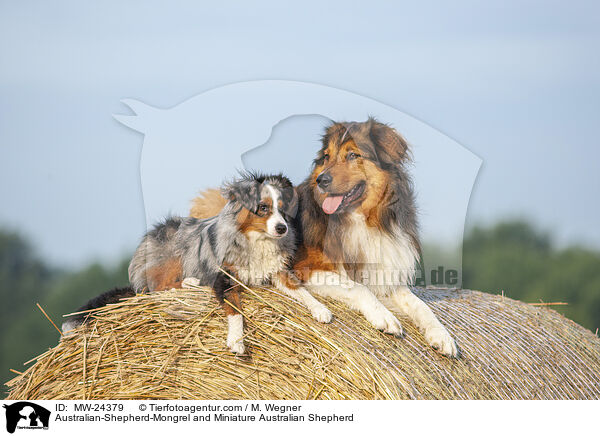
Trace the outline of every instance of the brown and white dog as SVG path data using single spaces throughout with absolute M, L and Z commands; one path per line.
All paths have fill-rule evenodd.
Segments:
M 405 167 L 410 158 L 407 143 L 394 129 L 373 119 L 363 122 L 336 122 L 328 127 L 310 175 L 298 188 L 299 199 L 298 228 L 300 232 L 300 245 L 294 261 L 294 272 L 311 292 L 343 301 L 351 307 L 361 312 L 375 328 L 400 337 L 404 333 L 400 323 L 378 298 L 389 296 L 396 306 L 420 328 L 429 344 L 443 354 L 453 357 L 459 356 L 459 350 L 453 338 L 427 305 L 412 293 L 409 286 L 413 283 L 420 250 L 415 204 L 411 181 Z M 194 200 L 192 216 L 203 218 L 217 214 L 221 205 L 209 193 Z

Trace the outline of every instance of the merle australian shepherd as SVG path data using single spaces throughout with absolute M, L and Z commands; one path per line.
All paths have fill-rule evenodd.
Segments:
M 371 118 L 365 122 L 335 122 L 328 127 L 308 178 L 298 186 L 299 201 L 298 226 L 300 233 L 300 244 L 294 259 L 294 271 L 308 289 L 317 294 L 340 300 L 362 313 L 374 327 L 392 335 L 401 336 L 403 332 L 400 322 L 380 301 L 380 297 L 390 297 L 395 306 L 419 327 L 428 343 L 443 354 L 453 357 L 459 356 L 459 350 L 453 338 L 427 305 L 412 293 L 409 287 L 413 283 L 420 250 L 414 195 L 410 178 L 405 167 L 410 158 L 407 142 L 392 128 Z M 215 201 L 216 191 L 208 191 L 194 201 L 191 216 L 202 217 L 214 215 L 225 200 Z
M 222 194 L 227 201 L 217 216 L 205 219 L 173 217 L 158 225 L 144 236 L 133 257 L 129 267 L 130 288 L 111 291 L 89 302 L 81 310 L 91 309 L 117 300 L 123 296 L 131 296 L 134 292 L 155 291 L 181 287 L 189 284 L 213 287 L 216 296 L 222 304 L 228 319 L 227 344 L 231 351 L 241 354 L 245 352 L 243 341 L 243 322 L 238 284 L 232 277 L 249 286 L 271 285 L 304 304 L 316 319 L 322 322 L 331 322 L 331 312 L 302 287 L 289 270 L 296 251 L 296 234 L 291 217 L 296 215 L 298 196 L 290 181 L 281 175 L 266 176 L 247 174 L 241 178 L 224 186 Z M 72 329 L 85 320 L 84 315 L 63 323 L 63 331 Z

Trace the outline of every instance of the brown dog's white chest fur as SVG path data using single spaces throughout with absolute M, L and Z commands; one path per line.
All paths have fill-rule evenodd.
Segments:
M 350 265 L 346 268 L 356 268 L 353 280 L 369 287 L 372 291 L 381 296 L 390 294 L 396 287 L 412 283 L 415 275 L 415 266 L 418 259 L 418 252 L 408 237 L 398 227 L 391 233 L 385 232 L 375 227 L 368 226 L 363 215 L 353 212 L 349 217 L 342 236 L 343 249 L 346 255 L 344 259 L 357 259 L 356 265 Z

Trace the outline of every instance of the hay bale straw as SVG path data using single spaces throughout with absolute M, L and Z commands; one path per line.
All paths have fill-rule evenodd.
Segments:
M 9 381 L 9 399 L 393 399 L 600 399 L 600 339 L 589 331 L 551 310 L 502 297 L 468 290 L 421 289 L 415 291 L 434 311 L 455 337 L 462 351 L 461 359 L 450 359 L 439 355 L 424 343 L 423 337 L 407 319 L 400 317 L 407 334 L 402 340 L 374 330 L 361 315 L 334 301 L 325 301 L 336 317 L 331 324 L 321 324 L 313 320 L 307 310 L 286 297 L 266 288 L 243 292 L 248 357 L 235 357 L 226 348 L 226 318 L 209 289 L 196 290 L 177 290 L 137 296 L 94 312 L 94 319 L 74 335 L 62 338 L 58 345 L 44 353 L 22 374 Z

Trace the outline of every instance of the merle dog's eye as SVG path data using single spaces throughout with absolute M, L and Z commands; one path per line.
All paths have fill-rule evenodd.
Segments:
M 347 156 L 347 160 L 353 160 L 357 158 L 361 157 L 361 155 L 353 152 L 349 152 Z
M 267 213 L 269 209 L 269 207 L 267 204 L 261 203 L 258 207 L 258 213 L 263 214 Z

